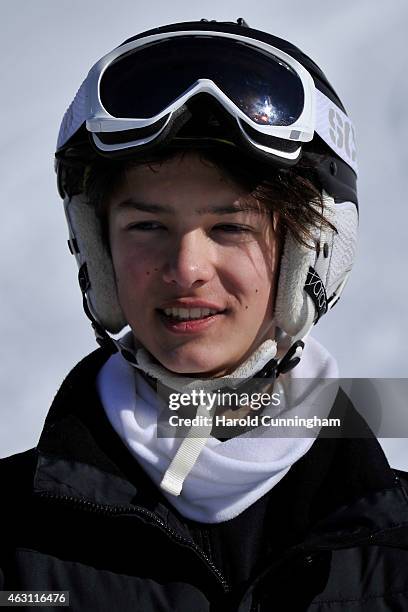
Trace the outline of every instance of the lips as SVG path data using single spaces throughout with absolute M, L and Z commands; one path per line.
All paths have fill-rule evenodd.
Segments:
M 179 299 L 168 301 L 160 305 L 158 309 L 163 311 L 169 308 L 179 308 L 192 309 L 197 308 L 208 309 L 212 311 L 221 312 L 225 310 L 225 307 L 210 301 L 196 298 L 179 298 Z
M 164 303 L 161 307 L 157 309 L 160 314 L 165 317 L 177 321 L 185 321 L 196 320 L 210 317 L 225 312 L 225 309 L 214 303 L 209 301 L 195 298 L 183 298 Z
M 214 324 L 220 317 L 226 313 L 226 309 L 216 303 L 201 299 L 195 298 L 181 298 L 166 302 L 156 309 L 162 322 L 168 330 L 177 333 L 188 334 L 203 331 Z
M 225 311 L 224 311 L 198 318 L 180 318 L 166 315 L 164 312 L 158 309 L 157 311 L 160 320 L 166 329 L 176 334 L 188 335 L 203 332 L 207 330 L 221 320 L 225 315 Z

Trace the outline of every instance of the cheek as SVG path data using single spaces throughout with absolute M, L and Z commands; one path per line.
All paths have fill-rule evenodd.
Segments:
M 149 295 L 148 287 L 152 280 L 157 274 L 157 266 L 146 254 L 146 250 L 142 253 L 134 250 L 116 248 L 113 245 L 112 252 L 112 258 L 117 287 L 119 295 L 120 301 L 131 300 L 134 298 L 140 299 L 141 294 Z
M 116 280 L 119 286 L 131 283 L 130 286 L 135 288 L 144 286 L 148 284 L 150 280 L 154 275 L 154 271 L 153 264 L 145 260 L 125 259 L 122 260 L 117 268 L 115 267 Z
M 240 272 L 235 275 L 236 281 L 240 283 L 241 291 L 245 300 L 245 305 L 244 310 L 252 316 L 255 310 L 261 318 L 268 312 L 272 312 L 275 300 L 279 269 L 279 256 L 280 254 L 279 245 L 274 243 L 265 250 L 261 248 L 254 248 L 248 257 L 244 258 L 233 267 Z
M 263 251 L 258 247 L 253 249 L 244 256 L 237 258 L 234 263 L 233 269 L 235 278 L 250 295 L 255 294 L 259 297 L 261 293 L 269 293 L 269 289 L 274 286 L 277 269 L 277 254 L 274 249 L 268 252 L 266 257 Z M 231 270 L 231 260 L 229 266 Z

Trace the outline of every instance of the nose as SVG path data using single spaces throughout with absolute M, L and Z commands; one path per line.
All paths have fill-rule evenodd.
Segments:
M 198 230 L 194 230 L 184 234 L 176 239 L 172 243 L 168 258 L 163 271 L 163 280 L 167 283 L 177 284 L 180 288 L 187 289 L 204 284 L 212 278 L 215 272 L 213 247 L 208 239 L 203 233 Z

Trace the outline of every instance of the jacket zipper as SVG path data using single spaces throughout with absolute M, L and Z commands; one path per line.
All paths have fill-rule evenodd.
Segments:
M 152 512 L 138 506 L 113 506 L 95 503 L 83 498 L 78 498 L 64 495 L 62 496 L 55 495 L 48 492 L 38 492 L 36 496 L 82 507 L 85 511 L 94 512 L 107 515 L 112 514 L 129 514 L 143 516 L 149 519 L 150 522 L 158 527 L 174 541 L 182 544 L 192 550 L 203 560 L 221 585 L 225 593 L 229 593 L 231 588 L 223 575 L 206 554 L 196 544 L 181 536 L 174 530 L 167 526 L 165 522 Z

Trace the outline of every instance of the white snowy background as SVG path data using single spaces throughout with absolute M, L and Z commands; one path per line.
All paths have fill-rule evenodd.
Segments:
M 408 2 L 404 0 L 344 0 L 338 4 L 321 0 L 194 1 L 140 0 L 0 0 L 0 58 L 0 170 L 0 260 L 1 264 L 0 343 L 1 374 L 0 457 L 35 446 L 50 404 L 64 376 L 77 361 L 96 347 L 90 327 L 82 311 L 76 266 L 66 244 L 67 233 L 53 170 L 53 155 L 60 119 L 91 65 L 102 55 L 133 34 L 160 24 L 204 18 L 230 21 L 243 16 L 253 28 L 263 29 L 294 42 L 321 66 L 339 93 L 357 128 L 360 173 L 359 188 L 361 219 L 359 257 L 343 298 L 331 315 L 321 321 L 313 334 L 335 354 L 343 377 L 407 378 L 407 360 L 408 166 L 408 43 Z M 382 442 L 392 465 L 408 470 L 407 439 L 387 440 Z

